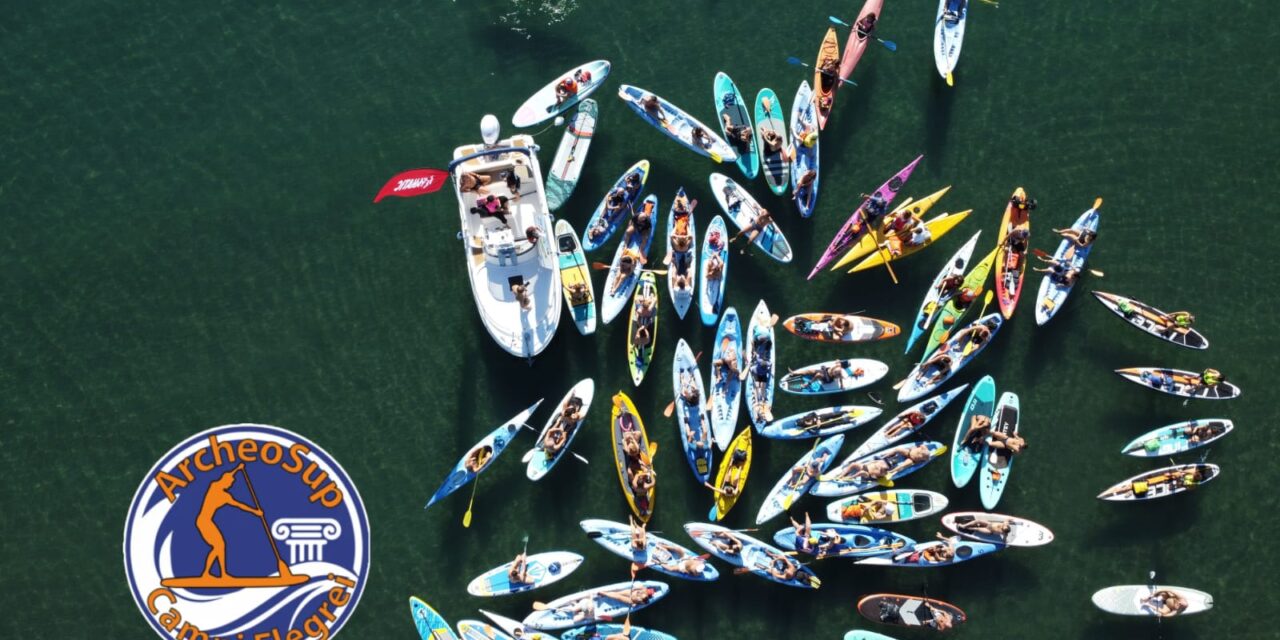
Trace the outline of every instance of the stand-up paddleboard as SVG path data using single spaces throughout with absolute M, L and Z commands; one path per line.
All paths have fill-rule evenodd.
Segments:
M 1035 314 L 1037 325 L 1044 325 L 1055 315 L 1067 298 L 1079 277 L 1069 282 L 1063 282 L 1051 272 L 1042 278 L 1038 293 Z M 1087 258 L 1093 247 L 1093 242 L 1081 247 L 1070 239 L 1064 238 L 1053 255 L 1053 259 L 1061 261 L 1067 269 L 1079 272 L 1083 270 Z M 1080 234 L 1092 234 L 1096 236 L 1099 223 L 1098 209 L 1102 203 L 1102 199 L 1098 197 L 1092 208 L 1082 214 L 1070 228 Z
M 559 267 L 564 298 L 577 328 L 582 335 L 594 333 L 596 326 L 595 296 L 588 265 L 574 229 L 568 221 L 561 219 L 556 221 L 555 230 L 557 241 Z
M 687 461 L 700 485 L 709 481 L 712 468 L 713 441 L 704 385 L 692 350 L 684 339 L 680 337 L 673 360 L 672 382 L 678 435 Z
M 835 94 L 839 87 L 838 72 L 838 61 L 840 57 L 838 37 L 835 27 L 829 27 L 821 43 L 814 68 L 814 99 L 817 109 L 817 118 L 819 127 L 824 130 L 834 104 Z M 830 75 L 824 74 L 821 69 L 830 62 L 837 62 L 837 66 Z
M 576 383 L 559 403 L 539 434 L 534 447 L 526 453 L 523 459 L 527 462 L 526 476 L 536 482 L 546 475 L 568 451 L 572 443 L 582 428 L 593 399 L 595 387 L 593 379 L 587 378 Z M 578 407 L 581 418 L 572 424 L 565 425 L 565 433 L 563 442 L 557 451 L 548 451 L 545 447 L 545 439 L 551 428 L 559 423 L 566 406 L 569 402 L 574 402 Z
M 512 124 L 519 128 L 531 127 L 563 113 L 589 96 L 605 82 L 611 70 L 611 64 L 606 60 L 596 60 L 567 71 L 540 89 L 524 102 L 512 117 Z M 557 90 L 563 84 L 567 90 L 571 88 L 568 95 L 562 98 L 558 95 Z
M 1098 495 L 1098 499 L 1115 502 L 1129 502 L 1158 499 L 1191 491 L 1219 476 L 1221 471 L 1217 465 L 1200 463 L 1165 467 L 1140 474 L 1110 487 Z
M 1133 326 L 1153 336 L 1184 347 L 1196 349 L 1207 349 L 1209 345 L 1208 340 L 1198 331 L 1190 327 L 1180 329 L 1164 322 L 1165 312 L 1131 298 L 1114 294 L 1097 291 L 1092 291 L 1093 295 L 1107 308 Z
M 666 596 L 670 588 L 665 582 L 636 580 L 602 586 L 561 597 L 546 604 L 546 608 L 534 611 L 522 621 L 526 626 L 545 631 L 565 629 L 591 622 L 607 622 L 625 617 L 630 613 L 646 608 Z M 638 604 L 632 604 L 610 597 L 609 593 L 635 592 L 636 588 L 645 590 L 648 599 Z M 577 619 L 575 614 L 578 609 L 588 609 L 594 613 L 585 620 Z
M 1213 385 L 1204 385 L 1200 375 L 1190 371 L 1156 367 L 1132 367 L 1114 370 L 1118 375 L 1129 381 L 1160 392 L 1180 397 L 1199 399 L 1232 399 L 1242 394 L 1240 388 L 1224 379 Z
M 930 441 L 922 441 L 903 444 L 862 458 L 848 457 L 822 475 L 809 491 L 813 495 L 823 497 L 842 497 L 868 490 L 882 485 L 892 487 L 895 481 L 922 468 L 946 452 L 947 447 L 940 442 Z M 883 478 L 875 479 L 859 473 L 864 466 L 873 461 L 882 461 L 889 466 L 889 474 Z M 907 455 L 910 450 L 918 446 L 924 446 L 929 456 L 918 462 L 912 462 Z
M 899 402 L 908 402 L 933 392 L 976 358 L 992 341 L 1003 324 L 1003 319 L 999 313 L 993 313 L 976 320 L 964 329 L 956 333 L 940 345 L 936 353 L 916 366 L 906 379 L 906 383 L 901 387 L 897 398 Z M 979 328 L 985 328 L 987 337 L 976 343 L 974 338 Z
M 885 635 L 869 631 L 861 630 L 850 630 L 843 635 L 843 640 L 895 640 L 895 639 Z
M 694 299 L 694 293 L 697 280 L 697 242 L 696 225 L 693 213 L 695 202 L 689 202 L 686 215 L 678 215 L 675 203 L 685 198 L 685 190 L 680 186 L 669 212 L 666 237 L 667 273 L 667 285 L 672 302 L 679 318 L 683 320 Z M 678 238 L 684 238 L 688 243 L 686 250 L 678 251 L 673 247 Z
M 656 278 L 653 272 L 647 271 L 641 275 L 640 282 L 634 293 L 632 308 L 629 318 L 627 346 L 628 364 L 634 384 L 639 387 L 652 362 L 658 338 L 658 307 L 659 295 L 657 289 Z M 647 320 L 640 316 L 641 300 L 651 300 L 653 308 L 653 316 Z M 643 327 L 649 335 L 647 344 L 637 344 L 638 333 Z
M 1185 616 L 1210 610 L 1214 604 L 1212 595 L 1192 588 L 1152 584 L 1154 585 L 1124 585 L 1108 587 L 1093 594 L 1092 601 L 1100 609 L 1108 613 L 1119 615 L 1157 617 L 1159 608 L 1163 603 L 1160 592 L 1171 592 L 1187 603 L 1187 608 L 1174 615 Z
M 1206 446 L 1230 433 L 1235 427 L 1230 419 L 1198 419 L 1161 427 L 1137 437 L 1122 449 L 1122 453 L 1132 456 L 1162 458 Z
M 912 627 L 923 627 L 937 630 L 942 625 L 940 620 L 949 620 L 948 628 L 963 623 L 966 619 L 965 613 L 953 604 L 935 599 L 893 594 L 874 594 L 863 597 L 857 604 L 857 611 L 868 620 L 885 624 Z
M 736 503 L 742 492 L 749 474 L 752 454 L 752 428 L 748 425 L 733 439 L 723 457 L 713 486 L 720 490 L 714 492 L 714 503 L 707 518 L 712 521 L 720 521 Z
M 557 211 L 571 195 L 579 180 L 596 126 L 598 118 L 598 104 L 593 100 L 588 99 L 582 101 L 568 125 L 558 148 L 546 180 L 546 197 L 549 211 Z
M 942 287 L 945 280 L 953 276 L 962 276 L 976 246 L 981 231 L 978 231 L 947 261 L 932 282 L 913 323 L 904 353 L 909 353 L 913 345 L 929 328 L 944 306 L 952 299 L 955 291 L 943 294 Z
M 657 95 L 636 87 L 624 84 L 619 88 L 618 95 L 637 115 L 678 143 L 696 153 L 717 162 L 732 162 L 737 160 L 737 153 L 720 137 L 711 129 L 684 111 Z M 645 106 L 647 98 L 653 98 L 655 106 L 653 111 Z M 694 131 L 700 131 L 701 135 L 695 140 Z
M 650 194 L 640 206 L 640 210 L 650 214 L 650 226 L 646 231 L 624 236 L 624 241 L 619 243 L 602 287 L 601 300 L 601 319 L 606 325 L 618 316 L 632 298 L 635 290 L 645 275 L 651 273 L 643 270 L 637 255 L 647 261 L 656 234 L 658 201 L 657 196 Z M 635 262 L 629 275 L 622 272 L 622 260 L 625 255 L 630 255 Z
M 940 0 L 935 21 L 934 41 L 933 45 L 935 65 L 939 74 L 951 87 L 954 83 L 953 73 L 959 59 L 964 36 L 969 0 Z M 950 17 L 947 13 L 948 8 L 954 13 Z
M 541 398 L 529 407 L 498 427 L 475 445 L 458 461 L 449 475 L 424 508 L 427 508 L 474 480 L 479 474 L 488 469 L 497 458 L 501 455 L 541 403 Z
M 421 640 L 458 640 L 447 621 L 435 610 L 419 598 L 410 596 L 409 601 L 412 616 Z
M 1006 205 L 999 231 L 997 244 L 999 251 L 995 266 L 995 293 L 1002 313 L 1006 319 L 1010 319 L 1014 312 L 1021 293 L 1029 251 L 1029 239 L 1020 249 L 1007 239 L 1016 230 L 1030 230 L 1029 214 L 1032 207 L 1023 188 L 1017 187 Z M 1021 206 L 1015 202 L 1022 202 Z
M 1029 547 L 1045 545 L 1053 541 L 1054 535 L 1047 527 L 1023 518 L 984 512 L 955 512 L 944 515 L 942 519 L 943 526 L 960 535 L 979 541 L 1018 547 Z M 993 524 L 1008 525 L 1008 532 L 1001 534 L 984 532 L 982 527 L 988 527 Z
M 549 585 L 567 577 L 581 565 L 584 559 L 581 555 L 566 551 L 553 551 L 526 556 L 526 570 L 530 582 L 513 583 L 510 579 L 509 574 L 513 563 L 509 562 L 485 572 L 471 581 L 467 588 L 469 594 L 479 597 L 494 597 L 521 593 Z
M 805 395 L 812 395 L 838 393 L 854 390 L 868 386 L 878 381 L 888 373 L 888 365 L 876 360 L 861 358 L 854 358 L 824 362 L 793 370 L 780 379 L 778 385 L 781 389 L 790 393 Z M 839 372 L 831 376 L 831 371 L 837 368 Z
M 903 188 L 924 155 L 920 155 L 883 184 L 869 197 L 863 200 L 842 226 L 807 277 L 811 279 L 822 269 L 853 246 L 872 230 L 874 225 L 879 224 L 881 215 L 888 212 L 888 208 L 896 194 Z M 867 208 L 873 197 L 877 197 L 884 202 L 884 211 L 880 213 L 869 212 Z
M 789 440 L 825 437 L 839 433 L 843 433 L 868 423 L 881 415 L 882 410 L 876 407 L 851 405 L 841 405 L 803 412 L 776 420 L 759 431 L 761 435 L 768 438 Z
M 939 344 L 948 339 L 970 309 L 982 307 L 979 303 L 983 290 L 983 286 L 999 253 L 998 246 L 976 264 L 966 275 L 960 287 L 961 290 L 970 289 L 974 294 L 974 299 L 967 304 L 963 303 L 962 298 L 959 294 L 952 296 L 938 314 L 921 359 L 926 359 L 932 354 Z
M 619 392 L 613 398 L 613 405 L 611 419 L 611 431 L 616 467 L 624 496 L 636 517 L 643 522 L 648 522 L 652 514 L 656 492 L 656 483 L 645 492 L 637 494 L 629 481 L 636 472 L 647 466 L 651 469 L 653 457 L 657 446 L 650 444 L 641 419 L 632 401 L 625 393 Z M 633 432 L 639 437 L 640 451 L 638 458 L 629 457 L 623 449 L 625 440 Z
M 583 233 L 582 246 L 585 251 L 593 251 L 599 249 L 613 234 L 621 223 L 628 218 L 631 210 L 639 200 L 650 171 L 650 164 L 648 160 L 640 160 L 623 173 L 604 196 L 593 212 Z M 624 197 L 621 209 L 612 213 L 608 210 L 609 196 L 620 189 L 624 193 L 627 179 L 634 172 L 640 181 L 640 188 L 633 193 Z
M 820 180 L 819 153 L 819 128 L 813 93 L 807 81 L 802 81 L 796 93 L 790 117 L 791 147 L 793 154 L 790 164 L 790 182 L 793 194 L 793 199 L 802 217 L 807 218 L 812 216 L 816 206 Z M 809 185 L 802 188 L 803 182 L 811 172 L 813 177 Z
M 866 342 L 890 339 L 902 333 L 900 327 L 893 323 L 873 318 L 850 314 L 822 313 L 801 313 L 783 321 L 783 327 L 796 336 L 809 340 L 833 343 L 851 343 Z
M 774 385 L 776 368 L 775 355 L 775 333 L 772 316 L 763 298 L 754 310 L 749 326 L 745 347 L 746 361 L 744 369 L 744 396 L 751 421 L 758 431 L 773 420 Z
M 723 218 L 717 214 L 712 220 L 704 236 L 699 272 L 698 294 L 700 318 L 705 326 L 711 326 L 715 324 L 723 304 L 728 271 L 729 251 L 728 252 L 729 238 Z M 720 277 L 712 279 L 708 277 L 708 269 L 714 263 L 719 264 L 721 269 Z
M 597 623 L 568 630 L 561 636 L 561 640 L 597 640 L 623 634 L 624 625 L 615 623 L 601 624 Z M 632 625 L 628 636 L 629 640 L 677 640 L 675 636 L 651 629 Z
M 775 484 L 766 497 L 757 515 L 755 524 L 762 524 L 786 511 L 814 485 L 818 475 L 827 470 L 831 465 L 844 440 L 844 435 L 839 434 L 817 442 L 813 448 L 798 460 Z M 817 474 L 809 472 L 816 470 Z
M 980 498 L 985 509 L 994 511 L 1007 484 L 1012 465 L 1013 457 L 1008 451 L 991 446 L 989 441 L 984 449 L 980 483 Z M 1020 413 L 1019 398 L 1015 393 L 1006 391 L 1001 396 L 995 408 L 992 420 L 992 433 L 999 433 L 1009 436 L 1016 436 L 1019 432 Z
M 754 114 L 756 130 L 756 138 L 760 155 L 760 165 L 769 188 L 776 195 L 784 195 L 790 184 L 790 166 L 786 156 L 790 143 L 783 109 L 775 92 L 768 87 L 758 91 L 754 108 Z M 780 140 L 779 147 L 771 153 L 765 140 L 766 131 L 776 134 Z
M 961 395 L 968 387 L 967 383 L 941 394 L 919 402 L 905 409 L 891 419 L 854 451 L 850 456 L 857 459 L 888 447 L 914 434 L 945 409 L 953 400 Z
M 744 344 L 741 324 L 735 308 L 730 307 L 725 310 L 716 333 L 713 349 L 710 373 L 711 418 L 713 438 L 722 451 L 726 448 L 737 424 L 741 401 L 742 382 L 740 374 L 744 367 Z M 730 366 L 725 364 L 727 358 Z
M 716 110 L 720 127 L 726 141 L 737 153 L 736 163 L 748 179 L 753 179 L 758 175 L 759 163 L 758 143 L 752 125 L 750 107 L 744 100 L 741 93 L 728 75 L 723 72 L 717 72 L 713 85 Z M 725 119 L 726 115 L 732 127 L 746 127 L 751 137 L 745 142 L 732 139 L 726 126 Z
M 996 393 L 996 383 L 990 375 L 984 377 L 975 384 L 966 401 L 964 411 L 959 420 L 951 449 L 951 475 L 954 485 L 958 488 L 963 488 L 969 483 L 981 464 L 982 447 L 964 443 L 975 417 L 983 416 L 990 420 L 994 412 Z
M 888 554 L 915 544 L 915 540 L 903 535 L 883 529 L 861 525 L 834 523 L 811 523 L 811 538 L 801 539 L 792 525 L 774 533 L 774 542 L 781 548 L 822 559 L 833 558 L 860 558 Z
M 765 210 L 755 199 L 728 176 L 718 173 L 711 173 L 709 181 L 711 190 L 717 201 L 726 214 L 739 230 L 744 230 L 754 227 L 759 215 Z M 752 242 L 770 257 L 782 263 L 789 263 L 793 256 L 792 249 L 775 220 L 770 220 L 764 228 L 759 230 Z
M 887 524 L 908 521 L 927 517 L 945 510 L 949 504 L 947 497 L 934 491 L 903 489 L 867 492 L 834 501 L 827 506 L 826 514 L 832 521 L 857 524 Z
M 698 555 L 692 551 L 667 539 L 652 533 L 646 533 L 644 549 L 638 550 L 632 546 L 631 528 L 629 524 L 600 519 L 588 519 L 580 522 L 581 528 L 587 533 L 588 537 L 609 551 L 643 568 L 650 568 L 669 576 L 696 581 L 713 581 L 719 577 L 718 569 L 708 563 L 703 563 L 702 570 L 696 574 L 685 573 L 679 570 L 678 566 L 681 561 Z

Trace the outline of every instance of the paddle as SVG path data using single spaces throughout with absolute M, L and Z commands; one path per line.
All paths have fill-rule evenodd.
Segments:
M 982 0 L 982 2 L 987 3 L 985 4 L 991 5 L 998 9 L 1000 5 L 998 1 L 994 0 Z
M 462 523 L 464 528 L 469 528 L 471 524 L 473 512 L 473 506 L 478 484 L 479 475 L 472 481 L 473 489 L 467 509 L 463 517 Z
M 674 411 L 678 398 L 673 398 L 673 400 L 664 408 L 663 415 L 668 418 L 671 417 Z M 694 357 L 695 365 L 702 354 L 700 350 Z
M 791 55 L 787 60 L 789 64 L 801 66 L 808 68 L 814 68 L 810 65 Z M 843 84 L 847 84 L 857 87 L 857 83 L 851 80 L 843 79 L 837 76 L 836 80 Z
M 881 256 L 883 263 L 891 277 L 892 282 L 896 285 L 899 281 L 894 270 L 891 265 L 892 256 L 888 250 L 888 242 L 883 233 L 878 227 L 880 225 L 873 225 L 873 231 L 878 238 L 882 240 L 878 245 L 878 251 Z
M 1048 260 L 1053 260 L 1053 256 L 1038 248 L 1033 248 L 1032 251 L 1035 256 Z M 1106 275 L 1101 271 L 1090 268 L 1084 269 L 1096 277 L 1103 277 Z
M 873 35 L 870 36 L 883 45 L 887 49 L 892 52 L 897 52 L 897 45 L 892 41 L 887 41 Z M 853 28 L 851 25 L 834 16 L 829 16 L 829 21 L 834 24 L 848 28 Z

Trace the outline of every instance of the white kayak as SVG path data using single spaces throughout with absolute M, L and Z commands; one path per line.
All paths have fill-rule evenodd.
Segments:
M 871 385 L 883 378 L 888 372 L 888 365 L 876 360 L 861 358 L 851 358 L 819 363 L 793 370 L 779 380 L 778 386 L 784 391 L 795 394 L 812 395 L 839 393 L 858 389 Z M 839 372 L 831 373 L 832 369 L 837 367 Z
M 640 117 L 678 143 L 696 153 L 717 162 L 733 162 L 737 160 L 737 154 L 727 142 L 704 124 L 683 110 L 659 96 L 640 88 L 624 84 L 619 87 L 618 97 Z M 656 102 L 656 109 L 652 111 L 645 107 L 645 101 L 652 97 Z M 699 131 L 703 134 L 700 140 L 694 141 L 694 131 Z
M 524 102 L 512 117 L 512 125 L 522 128 L 533 126 L 552 118 L 569 109 L 590 95 L 604 83 L 610 73 L 611 65 L 607 60 L 597 60 L 567 71 L 540 89 Z M 557 95 L 557 89 L 563 82 L 566 88 L 572 86 L 572 91 L 563 99 Z
M 1045 545 L 1053 541 L 1055 535 L 1045 526 L 1023 518 L 987 512 L 954 512 L 944 515 L 941 521 L 944 527 L 960 535 L 979 541 L 1018 547 L 1029 547 Z M 973 526 L 988 525 L 993 523 L 1003 523 L 1009 525 L 1009 532 L 1002 535 L 977 531 Z
M 527 477 L 536 482 L 546 475 L 568 451 L 574 439 L 581 429 L 593 399 L 595 386 L 592 378 L 586 378 L 575 384 L 556 406 L 555 410 L 548 419 L 538 437 L 534 447 L 527 452 L 522 459 L 527 463 Z M 567 404 L 572 401 L 579 405 L 580 419 L 570 425 L 565 425 L 565 434 L 563 444 L 554 452 L 548 452 L 544 447 L 545 438 L 552 427 L 559 423 L 562 414 Z
M 841 433 L 827 439 L 818 441 L 813 448 L 798 460 L 779 479 L 766 497 L 757 515 L 755 523 L 759 525 L 785 512 L 813 486 L 817 476 L 826 471 L 831 465 L 845 438 Z
M 729 252 L 728 250 L 729 238 L 724 220 L 720 215 L 716 215 L 708 227 L 703 242 L 698 274 L 699 312 L 704 326 L 711 326 L 715 324 L 723 305 L 728 271 Z M 720 278 L 708 278 L 708 266 L 715 260 L 721 265 Z
M 724 174 L 712 173 L 709 179 L 710 187 L 718 203 L 739 230 L 744 230 L 753 226 L 759 215 L 764 209 L 756 200 L 733 180 Z M 775 220 L 770 220 L 766 226 L 756 234 L 752 242 L 773 259 L 783 263 L 791 262 L 793 255 L 790 245 Z
M 668 593 L 669 587 L 666 583 L 655 581 L 627 581 L 586 590 L 565 596 L 547 603 L 545 609 L 534 611 L 523 620 L 524 625 L 543 631 L 564 629 L 592 622 L 606 622 L 624 617 L 630 613 L 644 608 L 659 600 Z M 635 593 L 642 588 L 646 594 L 643 602 L 631 604 L 607 594 Z M 586 611 L 585 619 L 575 620 L 575 614 Z
M 1205 592 L 1190 588 L 1153 584 L 1151 585 L 1122 585 L 1105 588 L 1093 594 L 1092 601 L 1100 609 L 1108 613 L 1133 616 L 1157 616 L 1157 609 L 1161 604 L 1163 592 L 1173 592 L 1187 603 L 1187 608 L 1175 615 L 1189 615 L 1210 610 L 1214 604 L 1212 596 Z
M 862 458 L 848 457 L 833 467 L 831 471 L 822 475 L 809 491 L 812 495 L 824 497 L 843 497 L 881 486 L 892 487 L 895 480 L 917 471 L 945 453 L 948 448 L 941 443 L 934 441 L 924 441 L 903 444 Z M 873 479 L 863 472 L 865 466 L 874 461 L 884 462 L 888 467 L 888 474 L 880 479 Z M 908 453 L 917 446 L 924 446 L 929 456 L 918 462 L 912 462 L 908 457 Z
M 956 398 L 965 392 L 969 385 L 965 384 L 920 402 L 905 409 L 887 422 L 852 453 L 852 457 L 857 458 L 865 456 L 888 447 L 918 431 L 939 414 Z
M 666 255 L 667 283 L 670 296 L 679 319 L 684 318 L 694 299 L 697 269 L 696 225 L 693 211 L 697 201 L 690 201 L 685 219 L 686 224 L 683 235 L 688 237 L 688 248 L 684 251 L 674 251 L 673 242 L 677 235 L 677 215 L 675 202 L 685 197 L 685 190 L 680 187 L 670 209 L 666 230 Z
M 850 405 L 841 405 L 803 412 L 776 420 L 760 430 L 760 435 L 768 438 L 789 440 L 825 437 L 839 433 L 843 433 L 868 423 L 881 415 L 882 410 L 877 407 Z
M 968 0 L 939 0 L 935 28 L 933 48 L 936 68 L 940 76 L 945 79 L 949 86 L 953 84 L 953 73 L 959 58 L 963 41 L 967 16 Z M 951 18 L 946 15 L 949 8 L 955 13 Z
M 713 463 L 712 458 L 713 445 L 710 419 L 707 407 L 705 389 L 694 354 L 686 341 L 680 337 L 672 365 L 672 379 L 678 437 L 691 470 L 701 485 L 709 481 Z M 691 400 L 685 396 L 693 396 Z
M 580 522 L 581 528 L 587 533 L 588 537 L 609 551 L 644 568 L 650 568 L 670 576 L 697 581 L 713 581 L 719 577 L 718 569 L 708 563 L 702 563 L 701 571 L 696 574 L 688 574 L 679 570 L 679 564 L 682 560 L 699 555 L 685 547 L 652 533 L 646 533 L 646 544 L 643 550 L 635 550 L 631 544 L 631 528 L 628 524 L 599 519 L 588 519 Z
M 763 298 L 754 310 L 748 329 L 744 355 L 746 359 L 744 371 L 745 377 L 744 397 L 752 424 L 759 430 L 773 420 L 774 384 L 776 375 L 774 318 L 771 314 Z
M 1122 449 L 1122 453 L 1132 456 L 1162 458 L 1208 445 L 1231 432 L 1235 426 L 1230 419 L 1198 419 L 1178 423 L 1159 428 L 1137 437 Z

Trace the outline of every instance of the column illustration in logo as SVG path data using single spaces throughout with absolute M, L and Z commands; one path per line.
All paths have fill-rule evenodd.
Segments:
M 125 524 L 124 555 L 126 573 L 137 604 L 154 629 L 165 638 L 298 640 L 330 637 L 349 619 L 363 590 L 369 564 L 369 528 L 363 505 L 353 484 L 335 460 L 312 443 L 294 433 L 274 427 L 247 424 L 219 427 L 193 436 L 163 456 L 139 486 Z

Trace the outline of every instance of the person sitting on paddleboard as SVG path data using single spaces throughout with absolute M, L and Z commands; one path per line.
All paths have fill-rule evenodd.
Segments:
M 929 602 L 925 601 L 922 606 L 922 609 L 929 614 L 928 619 L 924 621 L 923 625 L 940 632 L 952 629 L 954 625 L 954 615 L 944 609 L 932 606 Z
M 844 520 L 857 520 L 863 523 L 884 520 L 892 517 L 892 508 L 889 501 L 880 499 L 870 499 L 850 503 L 843 507 L 841 515 Z
M 807 200 L 809 191 L 816 181 L 818 174 L 816 170 L 810 169 L 797 179 L 792 198 L 794 200 Z
M 774 222 L 770 212 L 763 207 L 761 207 L 751 223 L 732 238 L 731 242 L 746 233 L 746 245 L 740 251 L 741 254 L 745 254 L 749 245 L 753 242 Z
M 557 421 L 547 432 L 543 438 L 541 443 L 544 451 L 548 459 L 553 458 L 563 447 L 567 439 L 567 430 L 563 422 Z
M 565 78 L 555 85 L 556 105 L 564 104 L 564 102 L 577 94 L 579 89 L 578 79 L 584 71 L 578 70 L 574 75 Z
M 957 529 L 967 533 L 998 537 L 1002 541 L 1006 540 L 1012 531 L 1012 527 L 1007 521 L 999 520 L 982 520 L 976 518 L 963 522 L 957 523 Z
M 633 551 L 639 552 L 643 552 L 647 550 L 647 536 L 646 523 L 637 521 L 634 517 L 629 514 L 630 536 L 630 546 Z
M 629 244 L 633 238 L 646 238 L 649 231 L 652 227 L 652 211 L 646 206 L 632 216 L 625 231 L 622 241 L 625 244 Z
M 665 126 L 667 123 L 667 116 L 658 98 L 653 94 L 647 94 L 641 99 L 640 104 L 647 114 Z
M 637 323 L 637 327 L 632 337 L 632 345 L 636 351 L 640 351 L 650 346 L 652 339 L 652 333 L 647 323 Z
M 708 132 L 700 126 L 693 126 L 690 131 L 690 141 L 695 146 L 704 149 L 709 149 L 714 145 L 714 141 Z
M 1189 604 L 1187 600 L 1172 590 L 1162 589 L 1155 592 L 1143 600 L 1142 606 L 1150 610 L 1159 617 L 1171 617 L 1183 612 L 1188 608 Z
M 746 149 L 751 142 L 753 137 L 752 128 L 748 125 L 734 125 L 732 120 L 728 113 L 722 113 L 722 120 L 726 135 L 731 143 L 740 149 Z
M 529 584 L 532 582 L 528 573 L 526 553 L 522 552 L 516 556 L 508 573 L 508 580 L 512 585 Z
M 903 415 L 885 429 L 884 434 L 886 438 L 893 439 L 910 432 L 924 424 L 928 418 L 926 414 L 918 410 L 912 410 Z
M 648 325 L 656 313 L 657 300 L 655 291 L 649 291 L 635 297 L 635 308 L 637 319 Z
M 763 128 L 760 135 L 764 154 L 769 156 L 783 153 L 784 140 L 781 135 L 771 128 Z
M 619 268 L 610 288 L 610 294 L 616 294 L 629 277 L 633 275 L 637 267 L 642 267 L 646 262 L 645 256 L 638 249 L 626 245 L 619 260 Z
M 989 448 L 1006 451 L 1010 456 L 1022 453 L 1025 449 L 1029 448 L 1029 444 L 1020 436 L 1016 434 L 1007 434 L 1003 432 L 992 431 L 987 440 Z
M 986 440 L 991 430 L 991 418 L 981 414 L 972 416 L 969 427 L 963 440 L 960 445 L 976 451 L 982 443 Z

